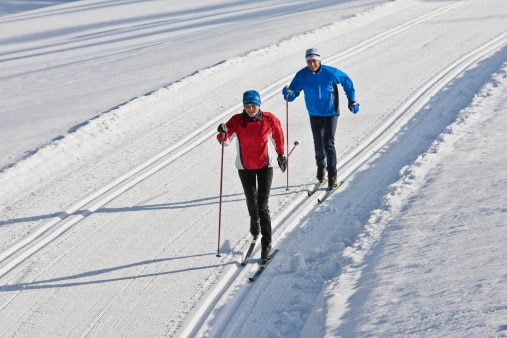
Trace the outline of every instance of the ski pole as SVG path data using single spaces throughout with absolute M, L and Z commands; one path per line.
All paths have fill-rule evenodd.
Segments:
M 222 140 L 221 145 L 221 164 L 220 179 L 220 183 L 219 204 L 219 216 L 218 223 L 218 242 L 217 257 L 221 257 L 220 252 L 220 243 L 221 223 L 222 202 L 222 197 L 223 177 L 223 172 L 224 152 L 224 148 L 225 140 Z
M 290 151 L 287 156 L 287 160 L 288 160 L 290 156 L 295 149 L 297 145 L 299 145 L 298 141 L 295 141 L 293 146 L 291 150 Z
M 286 140 L 287 147 L 289 143 L 289 117 L 288 112 L 289 110 L 288 105 L 289 101 L 288 100 L 289 98 L 287 94 L 286 99 L 286 136 L 287 142 Z M 288 158 L 290 154 L 287 157 L 286 179 L 286 190 L 289 190 L 289 163 Z
M 287 171 L 289 166 L 288 164 L 289 162 L 289 158 L 294 150 L 295 150 L 296 146 L 299 144 L 298 141 L 295 141 L 293 146 L 289 153 L 288 152 L 287 159 Z M 288 183 L 288 172 L 287 174 L 287 185 L 286 190 L 289 190 Z

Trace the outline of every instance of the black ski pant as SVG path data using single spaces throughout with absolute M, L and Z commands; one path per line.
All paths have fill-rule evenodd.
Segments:
M 337 159 L 335 145 L 335 134 L 337 125 L 338 115 L 331 116 L 310 116 L 310 121 L 314 144 L 316 165 L 319 167 L 327 167 L 328 177 L 337 176 Z
M 249 214 L 251 218 L 251 224 L 259 222 L 262 236 L 261 242 L 263 246 L 271 245 L 271 237 L 272 231 L 270 215 L 268 203 L 273 177 L 273 167 L 264 167 L 266 168 L 255 170 L 238 170 L 239 175 L 243 188 L 246 199 L 246 202 Z

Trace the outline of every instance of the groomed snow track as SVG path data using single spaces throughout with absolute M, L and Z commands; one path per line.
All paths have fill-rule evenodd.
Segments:
M 241 108 L 236 104 L 201 126 L 173 145 L 102 188 L 74 203 L 21 240 L 16 243 L 0 254 L 0 277 L 8 275 L 26 260 L 76 225 L 116 198 L 161 170 L 210 139 L 214 137 L 217 124 Z M 482 46 L 460 57 L 443 69 L 432 75 L 431 80 L 424 83 L 408 97 L 371 133 L 363 137 L 355 148 L 340 155 L 338 180 L 345 180 L 344 190 L 353 180 L 355 175 L 374 159 L 382 155 L 381 150 L 396 139 L 404 128 L 415 118 L 424 113 L 424 107 L 445 88 L 450 86 L 465 72 L 507 44 L 507 33 L 503 33 Z M 215 264 L 221 267 L 221 272 L 215 283 L 191 306 L 191 310 L 187 318 L 182 318 L 175 331 L 178 336 L 185 337 L 205 335 L 221 336 L 229 331 L 228 322 L 220 319 L 229 317 L 243 307 L 243 301 L 254 288 L 262 288 L 263 279 L 269 279 L 269 272 L 256 282 L 255 286 L 245 285 L 247 278 L 253 271 L 253 265 L 242 267 L 238 264 L 230 264 L 237 260 L 238 255 L 231 251 L 216 259 Z M 278 260 L 283 260 L 283 242 L 304 218 L 320 207 L 317 203 L 318 193 L 311 197 L 307 197 L 303 186 L 293 193 L 289 203 L 279 212 L 273 222 L 276 242 L 274 244 L 282 251 Z M 325 59 L 328 64 L 338 64 L 375 46 L 445 13 L 470 4 L 475 0 L 469 0 L 448 4 L 361 42 L 344 52 Z M 266 86 L 260 90 L 264 102 L 280 94 L 280 88 L 290 80 L 293 74 L 288 75 Z M 86 334 L 93 330 L 93 326 L 100 318 L 100 313 L 82 334 Z M 447 116 L 440 116 L 445 120 Z

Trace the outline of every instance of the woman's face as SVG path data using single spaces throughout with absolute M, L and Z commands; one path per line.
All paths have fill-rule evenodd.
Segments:
M 254 117 L 258 112 L 260 108 L 260 107 L 254 104 L 245 104 L 244 107 L 245 112 L 247 113 L 249 117 Z

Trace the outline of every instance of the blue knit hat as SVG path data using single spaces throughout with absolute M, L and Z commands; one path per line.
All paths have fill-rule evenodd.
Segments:
M 243 93 L 243 105 L 250 104 L 256 104 L 254 105 L 260 106 L 261 104 L 261 100 L 260 95 L 257 91 L 253 90 L 249 90 Z

